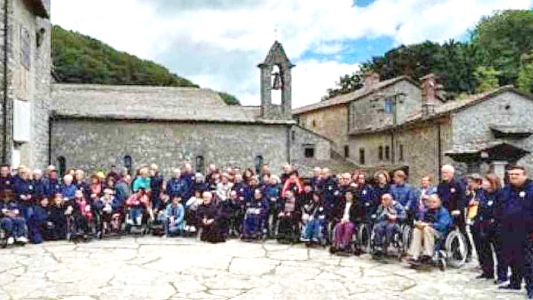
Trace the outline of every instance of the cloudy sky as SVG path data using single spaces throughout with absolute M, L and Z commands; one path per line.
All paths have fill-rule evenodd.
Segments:
M 276 38 L 283 44 L 286 52 L 292 62 L 297 65 L 293 70 L 293 108 L 319 101 L 329 87 L 333 87 L 339 76 L 357 70 L 358 64 L 395 46 L 429 40 L 439 42 L 451 39 L 466 39 L 469 31 L 481 17 L 503 9 L 527 9 L 533 7 L 533 0 L 287 0 L 52 0 L 52 22 L 66 29 L 78 31 L 98 39 L 121 51 L 128 52 L 142 58 L 155 61 L 202 86 L 229 92 L 237 96 L 245 105 L 259 105 L 259 71 L 256 65 L 262 61 Z

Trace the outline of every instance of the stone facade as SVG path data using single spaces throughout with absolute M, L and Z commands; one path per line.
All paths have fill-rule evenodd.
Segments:
M 333 142 L 332 146 L 335 152 L 341 153 L 344 151 L 344 147 L 348 145 L 348 113 L 347 104 L 342 104 L 322 110 L 315 110 L 304 113 L 297 116 L 297 121 L 300 126 L 317 133 L 318 134 L 330 138 Z
M 409 115 L 420 110 L 420 106 L 422 101 L 421 92 L 419 86 L 408 80 L 402 80 L 394 84 L 386 87 L 376 93 L 372 93 L 361 98 L 356 101 L 349 102 L 349 131 L 369 130 L 379 128 L 388 125 L 393 125 L 395 113 L 396 115 L 396 124 L 402 124 Z M 386 102 L 392 103 L 392 106 L 387 107 Z M 397 104 L 395 109 L 394 105 L 394 100 Z M 400 96 L 401 92 L 406 96 Z M 393 99 L 396 95 L 396 100 Z
M 312 158 L 318 160 L 329 160 L 331 157 L 331 143 L 328 139 L 302 127 L 298 126 L 293 126 L 291 130 L 291 160 L 301 161 L 307 158 Z
M 55 119 L 52 128 L 52 163 L 59 165 L 58 158 L 63 157 L 66 162 L 66 168 L 77 167 L 92 172 L 101 167 L 107 170 L 111 165 L 124 166 L 124 159 L 128 154 L 133 162 L 132 166 L 133 170 L 143 164 L 158 163 L 164 175 L 170 175 L 173 168 L 181 166 L 184 161 L 190 161 L 194 167 L 203 172 L 209 163 L 214 163 L 219 167 L 238 165 L 255 169 L 257 164 L 268 163 L 273 170 L 280 170 L 283 165 L 289 161 L 288 145 L 290 132 L 285 125 L 236 124 L 175 122 L 142 122 L 99 119 L 72 119 Z M 203 157 L 203 167 L 201 162 L 199 157 Z
M 2 107 L 6 107 L 2 112 L 8 122 L 4 124 L 2 117 L 2 136 L 1 143 L 3 162 L 15 164 L 20 163 L 42 168 L 47 165 L 49 151 L 48 146 L 48 131 L 50 96 L 50 75 L 52 63 L 51 56 L 51 24 L 48 18 L 50 6 L 50 1 L 41 1 L 3 0 L 0 4 L 2 20 L 1 26 L 0 55 L 3 59 L 0 82 L 2 83 Z M 13 124 L 14 101 L 30 101 L 30 124 Z M 13 141 L 13 126 L 30 126 L 30 141 L 26 142 Z M 7 74 L 7 97 L 4 97 L 4 74 Z M 6 21 L 8 25 L 7 38 L 7 45 L 3 29 Z M 7 1 L 7 18 L 4 10 Z M 12 161 L 13 158 L 20 158 L 20 161 Z M 3 56 L 6 49 L 8 56 Z M 5 64 L 7 59 L 7 69 Z
M 365 150 L 365 168 L 385 166 L 407 167 L 412 183 L 417 184 L 422 176 L 429 175 L 438 180 L 440 176 L 440 165 L 451 164 L 455 166 L 457 175 L 462 176 L 472 172 L 484 174 L 488 172 L 497 172 L 500 177 L 504 176 L 503 170 L 498 170 L 497 166 L 503 164 L 519 164 L 525 166 L 529 173 L 533 172 L 533 136 L 533 123 L 528 116 L 533 115 L 533 99 L 508 86 L 486 94 L 476 95 L 466 100 L 458 100 L 443 105 L 432 115 L 416 117 L 397 126 L 352 135 L 352 147 Z M 391 152 L 393 139 L 395 148 L 395 160 L 379 160 L 380 147 L 388 146 Z M 512 128 L 515 134 L 508 137 L 495 136 L 494 126 Z M 360 162 L 359 151 L 356 151 L 355 161 Z M 522 154 L 513 159 L 515 152 Z M 516 137 L 517 133 L 523 135 Z

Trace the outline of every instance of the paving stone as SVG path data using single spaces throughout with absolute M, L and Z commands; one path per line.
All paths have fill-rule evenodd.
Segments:
M 215 245 L 199 242 L 194 239 L 165 239 L 148 237 L 125 237 L 115 240 L 105 240 L 76 245 L 65 242 L 54 242 L 0 250 L 0 299 L 67 299 L 71 300 L 138 299 L 352 299 L 406 299 L 410 300 L 437 299 L 524 299 L 524 293 L 506 293 L 499 291 L 491 281 L 472 280 L 477 275 L 474 263 L 460 269 L 418 271 L 398 262 L 384 264 L 371 260 L 370 256 L 350 257 L 333 256 L 323 248 L 309 249 L 302 245 L 281 245 L 272 240 L 264 243 L 246 243 L 235 240 Z

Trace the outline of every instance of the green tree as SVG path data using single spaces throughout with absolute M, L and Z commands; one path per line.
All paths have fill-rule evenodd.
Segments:
M 496 13 L 489 17 L 482 18 L 475 28 L 472 35 L 472 43 L 480 48 L 481 54 L 481 64 L 485 66 L 490 66 L 500 71 L 499 80 L 501 85 L 514 84 L 520 71 L 521 61 L 522 54 L 529 54 L 533 48 L 533 11 L 529 10 L 507 10 Z
M 90 37 L 76 32 L 65 30 L 58 26 L 54 26 L 52 34 L 52 52 L 55 74 L 60 82 L 73 83 L 111 84 L 116 85 L 140 85 L 186 87 L 200 88 L 198 85 L 183 77 L 171 72 L 166 68 L 152 61 L 144 60 L 124 52 L 119 52 L 108 45 Z M 234 96 L 220 91 L 221 98 L 229 105 L 240 105 L 239 100 Z
M 474 74 L 478 84 L 476 91 L 479 93 L 488 92 L 495 89 L 499 87 L 498 80 L 498 76 L 502 73 L 491 67 L 487 67 L 481 66 L 476 69 Z
M 533 51 L 531 54 L 522 56 L 522 66 L 517 79 L 517 85 L 518 89 L 524 92 L 529 93 L 533 93 Z

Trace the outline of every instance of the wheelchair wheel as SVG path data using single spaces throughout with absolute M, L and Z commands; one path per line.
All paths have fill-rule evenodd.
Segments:
M 401 240 L 402 244 L 402 249 L 404 253 L 407 252 L 411 244 L 412 235 L 412 231 L 413 231 L 412 227 L 408 225 L 404 225 L 402 228 L 401 234 L 402 234 Z
M 357 234 L 357 243 L 360 249 L 361 250 L 367 253 L 369 253 L 372 249 L 371 240 L 372 242 L 372 229 L 370 225 L 371 224 L 363 223 L 358 227 Z
M 8 244 L 8 242 L 7 244 L 8 238 L 6 232 L 4 230 L 0 229 L 0 247 L 2 248 L 6 248 Z
M 453 230 L 446 239 L 445 244 L 445 249 L 448 260 L 449 265 L 454 268 L 459 268 L 463 266 L 466 262 L 468 249 L 467 248 L 467 242 L 465 237 L 461 234 L 459 230 Z

